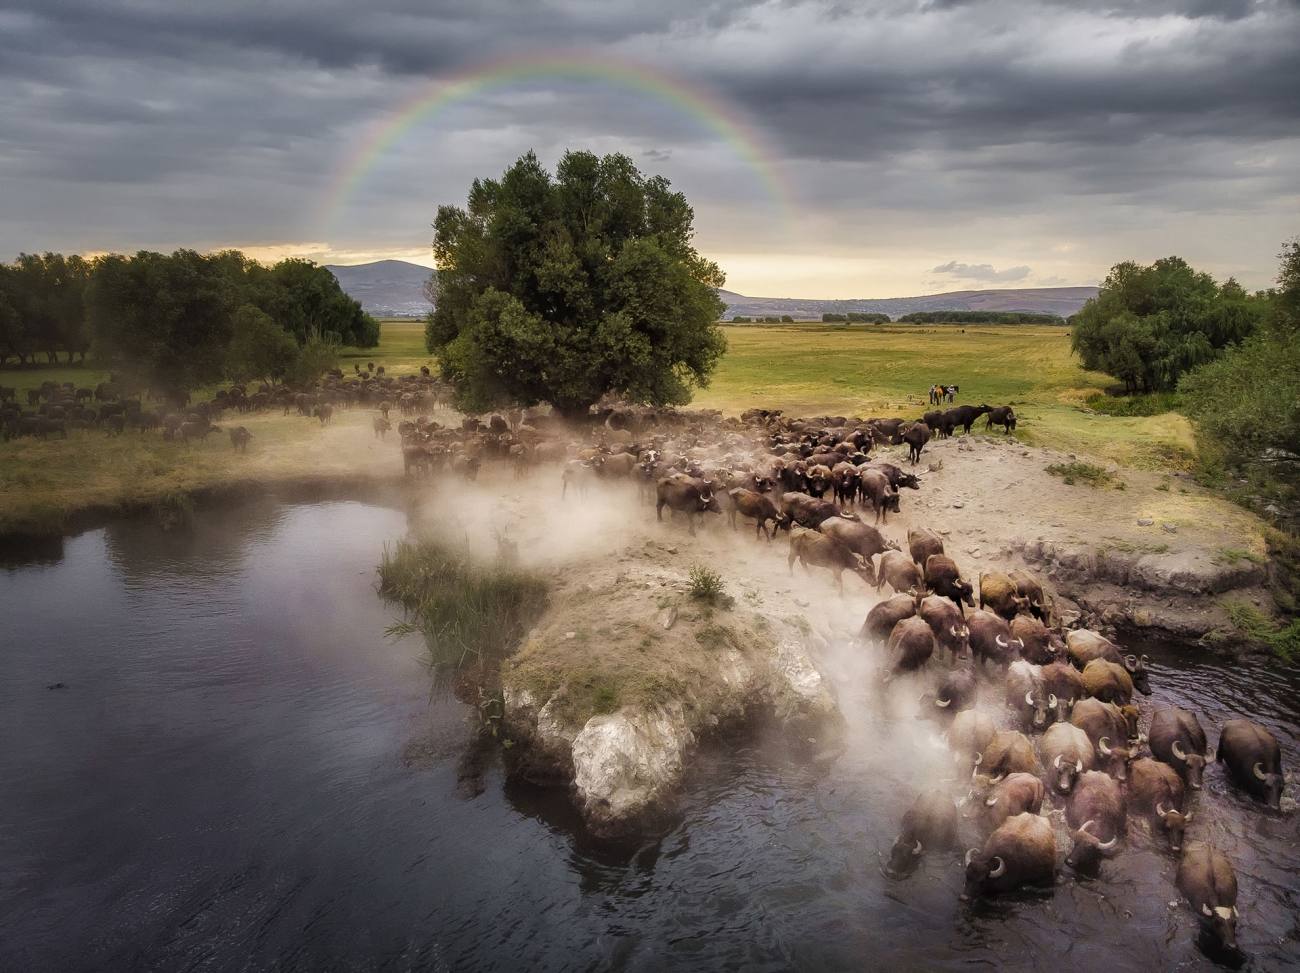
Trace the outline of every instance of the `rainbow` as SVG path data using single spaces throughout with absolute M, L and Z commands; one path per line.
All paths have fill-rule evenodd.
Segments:
M 406 134 L 450 107 L 485 92 L 539 80 L 564 80 L 609 85 L 639 93 L 684 115 L 727 144 L 751 173 L 781 220 L 788 222 L 793 195 L 781 169 L 762 136 L 736 108 L 710 92 L 654 70 L 623 60 L 615 61 L 583 52 L 577 53 L 517 56 L 481 63 L 457 75 L 421 87 L 370 131 L 336 171 L 325 195 L 323 229 L 333 230 L 342 211 L 380 159 L 393 150 Z

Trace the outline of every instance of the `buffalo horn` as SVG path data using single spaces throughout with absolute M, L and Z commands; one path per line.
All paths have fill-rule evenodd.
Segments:
M 989 871 L 989 878 L 997 878 L 1006 872 L 1006 864 L 1000 856 L 994 856 L 992 861 L 998 862 L 997 863 L 996 867 Z
M 1175 740 L 1171 745 L 1171 751 L 1174 757 L 1183 762 L 1187 762 L 1187 757 L 1179 741 Z

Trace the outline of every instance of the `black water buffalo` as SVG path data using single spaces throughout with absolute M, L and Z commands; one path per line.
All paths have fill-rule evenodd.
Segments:
M 711 489 L 704 481 L 682 474 L 676 474 L 658 480 L 656 492 L 656 518 L 661 521 L 664 507 L 669 507 L 671 517 L 678 511 L 686 514 L 690 535 L 695 535 L 695 520 L 707 512 L 721 514 L 721 508 Z
M 1020 650 L 1022 657 L 1038 665 L 1046 665 L 1057 659 L 1057 649 L 1051 633 L 1038 619 L 1027 615 L 1017 615 L 1010 621 L 1012 636 L 1022 641 Z
M 967 900 L 979 896 L 1013 891 L 1025 885 L 1049 885 L 1054 881 L 1056 853 L 1055 838 L 1050 823 L 1040 815 L 1024 813 L 1009 818 L 989 836 L 982 849 L 971 849 L 966 855 L 965 889 L 961 897 Z
M 1059 718 L 1067 719 L 1075 704 L 1087 696 L 1081 674 L 1067 663 L 1057 661 L 1043 666 L 1042 671 L 1045 688 L 1057 698 Z
M 1046 691 L 1042 677 L 1041 668 L 1020 658 L 1011 663 L 1008 669 L 1005 686 L 1005 696 L 1008 707 L 1015 713 L 1022 728 L 1036 732 L 1041 732 L 1056 720 L 1057 699 Z
M 924 580 L 927 590 L 950 599 L 957 605 L 958 609 L 964 613 L 963 602 L 971 607 L 975 606 L 973 598 L 973 586 L 962 577 L 955 561 L 946 555 L 929 555 L 924 568 Z
M 787 492 L 781 497 L 780 504 L 782 512 L 793 522 L 810 529 L 817 529 L 822 522 L 833 517 L 844 517 L 843 511 L 833 502 L 812 497 L 807 494 L 798 492 Z
M 930 595 L 923 598 L 918 612 L 932 628 L 939 646 L 948 650 L 953 658 L 965 657 L 970 655 L 969 630 L 961 613 L 946 599 L 937 595 Z
M 869 585 L 875 585 L 874 572 L 870 561 L 857 554 L 834 539 L 817 531 L 804 528 L 793 528 L 787 562 L 791 575 L 796 559 L 807 571 L 812 566 L 826 567 L 833 572 L 839 592 L 843 593 L 843 572 L 847 570 L 857 574 Z
M 1049 607 L 1042 586 L 1033 576 L 1022 570 L 1014 569 L 1007 575 L 1015 585 L 1018 595 L 1028 600 L 1028 612 L 1043 622 L 1048 622 Z
M 937 554 L 941 555 L 945 553 L 942 538 L 935 532 L 927 528 L 916 528 L 908 531 L 908 547 L 913 560 L 923 568 L 929 556 Z
M 1020 772 L 1037 775 L 1041 769 L 1033 744 L 1027 736 L 1015 730 L 999 730 L 994 735 L 977 760 L 977 771 L 995 781 L 1011 773 Z
M 1011 406 L 997 406 L 988 411 L 985 429 L 989 430 L 995 425 L 1004 426 L 1004 431 L 1007 435 L 1016 428 L 1016 416 Z
M 909 447 L 909 459 L 912 465 L 916 465 L 925 446 L 930 440 L 932 436 L 930 427 L 925 422 L 915 422 L 906 427 L 901 434 L 902 439 Z
M 891 487 L 896 491 L 904 488 L 913 489 L 919 489 L 920 483 L 920 476 L 906 471 L 894 464 L 882 461 L 872 461 L 872 462 L 860 465 L 859 470 L 864 472 L 868 469 L 877 470 L 885 475 Z
M 1196 716 L 1186 709 L 1171 705 L 1158 708 L 1153 715 L 1148 734 L 1149 746 L 1154 757 L 1172 767 L 1191 789 L 1200 789 L 1208 751 L 1206 735 Z
M 969 434 L 973 424 L 978 417 L 987 414 L 992 410 L 986 403 L 979 406 L 963 405 L 947 410 L 946 416 L 953 423 L 954 429 L 958 426 L 963 427 L 963 432 Z
M 888 550 L 881 554 L 877 569 L 877 591 L 881 590 L 887 583 L 895 592 L 909 592 L 919 595 L 925 588 L 920 568 L 905 554 L 900 551 Z
M 887 512 L 900 513 L 900 499 L 897 490 L 892 487 L 886 474 L 879 470 L 868 468 L 860 475 L 860 492 L 865 500 L 869 500 L 875 514 L 875 522 L 887 521 Z
M 1158 760 L 1146 757 L 1133 760 L 1129 768 L 1128 796 L 1131 809 L 1149 816 L 1153 831 L 1162 831 L 1166 836 L 1173 851 L 1180 851 L 1186 826 L 1191 823 L 1195 813 L 1183 813 L 1185 789 L 1182 779 L 1172 767 Z
M 1037 815 L 1040 811 L 1045 797 L 1045 787 L 1035 775 L 1022 772 L 1014 772 L 1004 777 L 993 785 L 984 801 L 983 811 L 989 825 L 993 828 L 999 827 L 1009 818 L 1026 813 Z
M 927 849 L 946 851 L 956 847 L 958 820 L 957 808 L 952 799 L 943 790 L 931 790 L 919 794 L 903 817 L 899 835 L 892 846 L 885 872 L 889 877 L 900 878 L 912 872 Z
M 232 447 L 238 452 L 246 452 L 249 443 L 252 437 L 251 433 L 243 426 L 229 428 L 228 432 Z
M 876 527 L 857 520 L 838 517 L 833 517 L 822 521 L 818 528 L 822 533 L 832 537 L 839 542 L 864 558 L 869 559 L 888 550 L 899 550 L 898 545 L 886 539 Z
M 1096 771 L 1085 771 L 1079 778 L 1069 797 L 1066 807 L 1066 819 L 1072 830 L 1073 846 L 1066 860 L 1066 864 L 1077 871 L 1086 873 L 1095 872 L 1103 858 L 1113 854 L 1126 831 L 1127 807 L 1125 797 L 1118 781 L 1109 775 Z
M 1131 702 L 1134 689 L 1131 677 L 1123 666 L 1099 658 L 1088 663 L 1082 671 L 1081 678 L 1087 695 L 1108 702 L 1123 705 Z
M 914 671 L 925 665 L 932 656 L 935 648 L 935 641 L 929 625 L 919 615 L 900 620 L 892 629 L 888 642 L 888 650 L 891 657 L 891 675 Z
M 1216 753 L 1216 760 L 1224 764 L 1235 783 L 1248 793 L 1275 809 L 1279 808 L 1284 781 L 1282 771 L 1280 747 L 1276 737 L 1266 729 L 1249 720 L 1238 719 L 1226 722 L 1222 729 Z
M 993 662 L 995 666 L 1005 670 L 1018 655 L 1023 643 L 1013 637 L 1008 623 L 994 613 L 982 610 L 977 610 L 964 615 L 969 633 L 969 640 L 973 656 L 981 662 Z
M 901 593 L 877 603 L 868 613 L 859 634 L 860 638 L 879 642 L 887 639 L 898 621 L 917 615 L 919 596 Z

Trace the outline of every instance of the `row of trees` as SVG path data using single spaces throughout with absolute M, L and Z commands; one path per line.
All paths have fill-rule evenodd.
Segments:
M 228 378 L 284 379 L 300 364 L 309 371 L 321 347 L 345 343 L 370 348 L 378 343 L 379 324 L 343 291 L 330 271 L 307 260 L 287 259 L 267 268 L 236 250 L 207 254 L 179 249 L 170 254 L 143 251 L 131 256 L 111 254 L 92 260 L 52 253 L 20 256 L 13 264 L 0 265 L 0 367 L 13 358 L 23 365 L 43 357 L 49 362 L 84 360 L 88 354 L 105 367 L 157 390 L 182 390 Z
M 731 323 L 741 323 L 745 324 L 756 323 L 772 324 L 783 323 L 794 323 L 794 319 L 792 315 L 769 316 L 752 316 L 736 315 L 731 318 Z
M 877 312 L 861 312 L 852 311 L 843 313 L 826 312 L 822 316 L 822 322 L 827 323 L 860 323 L 877 324 L 890 323 L 891 319 L 888 314 Z
M 1064 319 L 1058 315 L 1046 313 L 1002 311 L 958 310 L 913 312 L 903 315 L 897 320 L 901 323 L 949 323 L 972 324 L 1065 324 Z
M 1130 261 L 1116 264 L 1095 296 L 1072 319 L 1072 345 L 1086 368 L 1110 374 L 1123 382 L 1127 391 L 1148 393 L 1175 390 L 1181 377 L 1219 357 L 1226 348 L 1238 344 L 1256 331 L 1268 312 L 1269 294 L 1249 294 L 1232 278 L 1220 285 L 1207 273 L 1194 271 L 1181 257 L 1167 257 L 1146 267 Z

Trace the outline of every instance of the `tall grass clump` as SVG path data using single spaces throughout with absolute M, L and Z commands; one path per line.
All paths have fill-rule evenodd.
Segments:
M 1183 401 L 1177 393 L 1169 392 L 1118 396 L 1103 394 L 1094 394 L 1086 400 L 1087 407 L 1095 412 L 1110 416 L 1131 417 L 1149 417 L 1179 410 Z
M 1300 658 L 1300 619 L 1294 619 L 1284 625 L 1275 625 L 1264 612 L 1248 602 L 1240 601 L 1230 601 L 1224 606 L 1229 619 L 1236 628 L 1249 639 L 1268 645 L 1279 658 L 1288 662 Z
M 495 668 L 518 644 L 544 610 L 547 599 L 547 584 L 539 574 L 502 562 L 482 562 L 435 539 L 402 540 L 390 549 L 386 547 L 379 568 L 379 594 L 403 606 L 405 617 L 385 632 L 392 638 L 420 631 L 427 641 L 435 677 L 457 673 L 470 666 L 483 670 Z
M 725 590 L 721 574 L 703 565 L 696 564 L 690 569 L 689 578 L 689 592 L 692 598 L 712 604 L 720 603 L 725 598 Z
M 1071 485 L 1082 482 L 1095 488 L 1102 488 L 1112 485 L 1121 490 L 1123 485 L 1106 469 L 1093 463 L 1077 462 L 1057 463 L 1044 467 L 1047 473 L 1062 477 L 1064 483 Z

